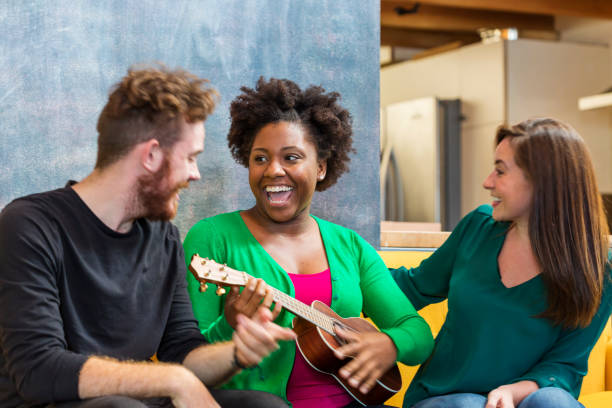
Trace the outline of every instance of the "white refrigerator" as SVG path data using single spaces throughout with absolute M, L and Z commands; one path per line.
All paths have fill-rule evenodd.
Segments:
M 460 188 L 461 104 L 459 100 L 442 100 L 435 97 L 429 97 L 405 101 L 389 105 L 381 111 L 381 216 L 383 221 L 432 222 L 440 223 L 443 230 L 452 230 L 460 218 L 461 189 Z

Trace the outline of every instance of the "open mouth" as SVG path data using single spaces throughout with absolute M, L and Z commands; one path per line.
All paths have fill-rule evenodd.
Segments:
M 273 205 L 282 205 L 288 202 L 292 194 L 293 187 L 282 185 L 284 186 L 265 186 L 264 190 L 270 203 Z

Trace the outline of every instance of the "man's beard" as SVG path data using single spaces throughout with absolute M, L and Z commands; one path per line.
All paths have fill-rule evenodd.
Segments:
M 138 179 L 137 194 L 138 205 L 142 210 L 141 216 L 150 220 L 170 221 L 175 216 L 178 208 L 178 204 L 172 205 L 175 200 L 176 195 L 180 189 L 188 187 L 187 181 L 177 183 L 173 186 L 168 186 L 170 173 L 169 168 L 169 160 L 165 159 L 158 171 L 149 175 L 143 175 Z

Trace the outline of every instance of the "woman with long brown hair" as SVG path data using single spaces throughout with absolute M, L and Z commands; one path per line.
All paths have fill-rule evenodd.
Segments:
M 566 124 L 547 118 L 528 120 L 511 127 L 500 127 L 497 133 L 494 169 L 482 184 L 493 196 L 493 204 L 479 207 L 462 220 L 445 243 L 417 268 L 391 270 L 395 280 L 417 309 L 448 298 L 448 313 L 430 359 L 421 366 L 406 394 L 403 406 L 419 408 L 446 407 L 526 408 L 541 407 L 580 407 L 577 397 L 587 368 L 588 356 L 610 315 L 612 305 L 610 257 L 608 246 L 608 229 L 588 150 L 578 133 Z

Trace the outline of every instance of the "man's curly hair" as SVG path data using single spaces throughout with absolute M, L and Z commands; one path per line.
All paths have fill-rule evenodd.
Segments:
M 352 120 L 349 112 L 337 103 L 341 96 L 336 92 L 327 93 L 321 86 L 311 86 L 302 92 L 299 86 L 290 80 L 272 78 L 267 82 L 260 76 L 255 89 L 241 87 L 242 94 L 235 98 L 230 106 L 231 125 L 228 136 L 228 144 L 235 161 L 248 168 L 250 151 L 255 137 L 260 130 L 268 124 L 284 121 L 298 123 L 302 125 L 315 144 L 319 159 L 326 160 L 327 164 L 326 177 L 317 183 L 316 190 L 322 191 L 335 184 L 339 177 L 348 170 L 349 154 L 355 151 L 352 147 Z
M 155 138 L 163 149 L 170 149 L 179 138 L 179 117 L 190 123 L 203 121 L 213 112 L 218 95 L 217 91 L 208 86 L 208 81 L 181 69 L 170 70 L 163 66 L 154 68 L 129 69 L 127 74 L 113 89 L 97 123 L 98 136 L 98 153 L 95 167 L 101 169 L 115 162 L 129 152 L 136 144 Z

